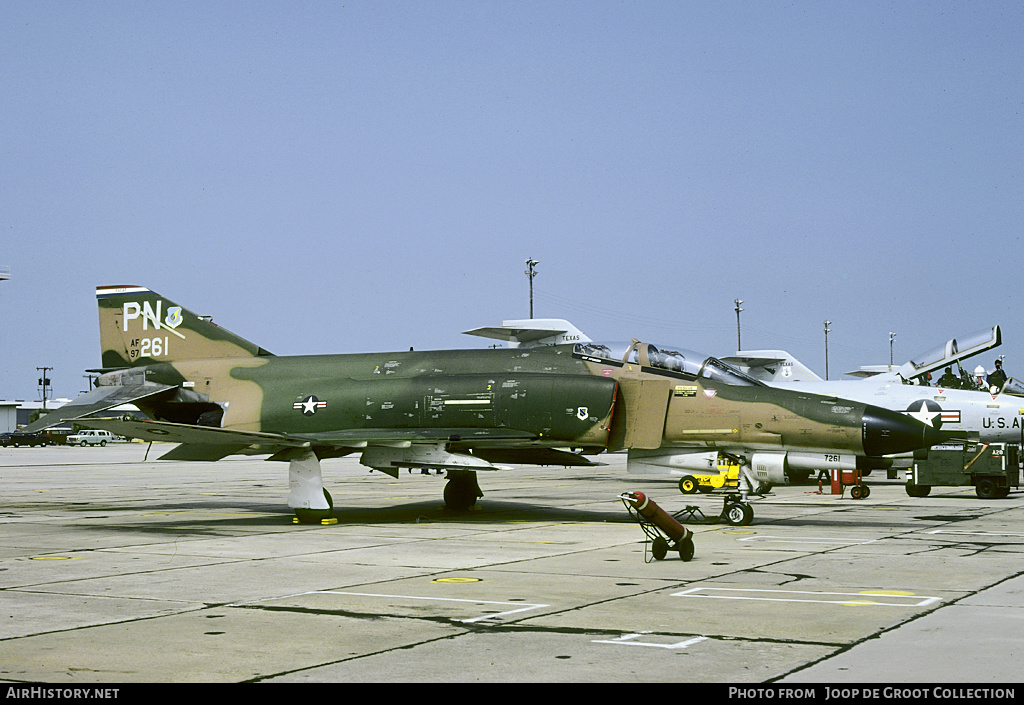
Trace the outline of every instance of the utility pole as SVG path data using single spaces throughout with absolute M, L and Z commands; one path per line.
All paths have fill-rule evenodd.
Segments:
M 829 378 L 828 365 L 828 334 L 830 330 L 829 326 L 832 321 L 826 320 L 824 322 L 825 346 L 825 364 L 826 380 L 830 379 Z
M 896 332 L 889 332 L 890 354 L 890 370 L 894 363 L 894 358 L 893 347 L 894 339 L 896 336 Z
M 737 352 L 742 350 L 741 340 L 740 323 L 740 312 L 744 310 L 739 306 L 744 302 L 738 298 L 734 300 L 735 305 L 735 309 L 737 320 Z
M 537 273 L 533 268 L 540 262 L 533 260 L 531 258 L 527 258 L 526 263 L 528 268 L 525 272 L 529 280 L 529 303 L 530 319 L 534 319 L 533 294 L 533 279 Z
M 53 369 L 52 367 L 37 367 L 36 369 L 42 372 L 42 376 L 39 378 L 38 383 L 42 390 L 42 407 L 43 411 L 46 411 L 47 390 L 50 386 L 50 380 L 47 376 L 47 372 Z

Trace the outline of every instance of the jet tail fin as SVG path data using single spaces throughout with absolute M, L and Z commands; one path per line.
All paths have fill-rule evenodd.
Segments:
M 98 286 L 96 292 L 98 305 L 103 371 L 155 363 L 192 359 L 271 356 L 266 350 L 215 324 L 207 317 L 200 316 L 143 286 Z
M 565 319 L 524 319 L 522 320 L 504 320 L 501 327 L 484 327 L 463 331 L 466 334 L 508 341 L 511 348 L 564 344 L 573 342 L 590 342 L 592 340 Z
M 823 379 L 787 352 L 779 350 L 757 350 L 755 351 L 738 351 L 735 356 L 721 358 L 724 362 L 740 368 L 749 375 L 761 381 L 768 382 L 819 381 Z

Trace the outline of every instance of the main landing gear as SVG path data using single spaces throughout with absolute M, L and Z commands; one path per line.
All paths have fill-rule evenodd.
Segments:
M 321 524 L 334 521 L 333 514 L 333 500 L 329 492 L 323 487 L 321 469 L 319 459 L 311 449 L 300 449 L 285 457 L 289 462 L 289 476 L 290 492 L 287 505 L 295 512 L 297 523 L 310 524 Z M 478 485 L 475 471 L 449 470 L 447 482 L 443 494 L 446 509 L 454 511 L 464 511 L 475 505 L 477 499 L 484 495 Z
M 443 496 L 446 508 L 453 511 L 464 511 L 475 505 L 477 499 L 484 495 L 478 485 L 475 471 L 456 471 L 448 470 L 448 479 L 443 492 Z
M 333 501 L 330 494 L 323 486 L 319 459 L 311 449 L 299 449 L 289 459 L 289 476 L 290 492 L 287 505 L 295 511 L 297 523 L 319 524 L 333 520 Z
M 752 507 L 739 493 L 728 493 L 725 497 L 723 509 L 720 515 L 720 519 L 733 526 L 747 526 L 752 522 L 754 514 Z

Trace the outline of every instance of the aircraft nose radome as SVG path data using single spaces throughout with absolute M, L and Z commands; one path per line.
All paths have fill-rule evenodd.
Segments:
M 867 456 L 882 456 L 913 451 L 931 446 L 949 440 L 949 436 L 938 430 L 904 414 L 868 404 L 863 415 L 863 446 Z

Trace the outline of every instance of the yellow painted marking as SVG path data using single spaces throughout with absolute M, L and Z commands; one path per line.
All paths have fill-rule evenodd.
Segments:
M 62 556 L 37 556 L 35 557 L 31 557 L 31 560 L 74 560 L 79 559 L 78 557 Z
M 883 590 L 871 590 L 867 591 L 861 591 L 861 594 L 887 596 L 913 596 L 915 593 L 908 591 L 893 590 L 889 591 Z
M 437 583 L 456 584 L 482 582 L 483 580 L 479 578 L 467 578 L 454 577 L 450 578 L 441 578 L 431 581 Z
M 929 606 L 940 601 L 938 597 L 914 595 L 911 600 L 901 600 L 902 595 L 889 595 L 896 600 L 884 601 L 842 599 L 853 597 L 860 594 L 823 591 L 806 591 L 771 589 L 723 588 L 698 586 L 677 593 L 673 593 L 671 597 L 682 597 L 716 599 L 830 604 L 844 606 L 870 606 L 916 608 Z

